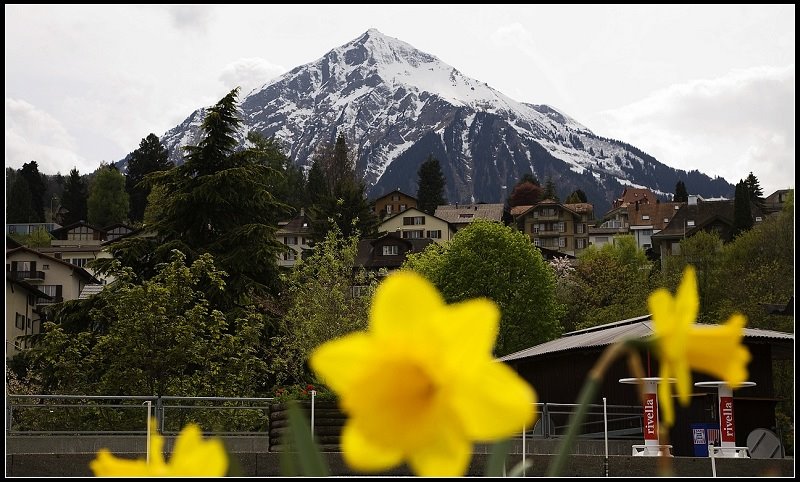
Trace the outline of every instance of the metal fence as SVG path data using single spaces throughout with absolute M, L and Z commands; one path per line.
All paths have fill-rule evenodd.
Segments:
M 144 396 L 26 395 L 8 395 L 6 404 L 6 431 L 8 435 L 67 434 L 94 435 L 129 435 L 146 433 L 148 416 L 154 417 L 160 433 L 167 435 L 176 434 L 189 422 L 197 423 L 207 435 L 246 435 L 269 436 L 269 406 L 276 402 L 275 398 L 260 398 Z M 607 436 L 611 439 L 642 439 L 642 410 L 641 406 L 607 405 L 591 404 L 580 431 L 581 438 L 598 439 Z M 570 418 L 577 408 L 578 404 L 537 403 L 535 407 L 538 415 L 536 424 L 525 432 L 525 438 L 559 438 L 565 435 Z

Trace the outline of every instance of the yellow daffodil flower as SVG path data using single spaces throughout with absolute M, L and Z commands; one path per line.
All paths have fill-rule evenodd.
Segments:
M 747 365 L 750 359 L 749 351 L 741 344 L 746 317 L 736 313 L 723 325 L 696 325 L 695 321 L 699 310 L 699 301 L 695 271 L 693 267 L 687 265 L 674 299 L 667 289 L 660 289 L 653 292 L 648 299 L 648 304 L 653 320 L 654 334 L 660 361 L 660 378 L 676 378 L 676 388 L 680 404 L 687 406 L 692 388 L 692 379 L 690 370 L 694 369 L 716 377 L 734 388 L 747 379 Z M 674 424 L 674 413 L 670 383 L 660 383 L 658 389 L 658 396 L 663 415 L 663 423 L 668 427 Z
M 406 461 L 416 474 L 426 476 L 458 476 L 466 473 L 472 452 L 472 442 L 500 440 L 519 432 L 534 422 L 536 395 L 532 388 L 509 367 L 493 359 L 492 350 L 498 331 L 500 311 L 489 299 L 478 299 L 447 305 L 433 285 L 421 276 L 409 271 L 392 273 L 377 289 L 370 308 L 369 331 L 354 333 L 321 345 L 311 355 L 310 366 L 340 396 L 340 406 L 348 415 L 341 442 L 344 458 L 351 467 L 366 472 L 386 470 Z
M 154 429 L 151 437 L 150 448 L 150 463 L 142 459 L 134 460 L 114 457 L 107 449 L 99 449 L 97 458 L 90 462 L 90 467 L 96 476 L 127 476 L 131 477 L 144 476 L 177 476 L 218 477 L 223 476 L 227 473 L 228 465 L 228 457 L 221 440 L 217 439 L 203 440 L 202 433 L 199 427 L 194 424 L 188 424 L 180 433 L 176 440 L 173 452 L 169 463 L 165 463 L 163 455 L 164 440 Z

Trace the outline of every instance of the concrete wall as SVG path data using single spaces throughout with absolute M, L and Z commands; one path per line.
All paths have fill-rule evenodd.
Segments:
M 71 477 L 92 476 L 88 463 L 95 458 L 97 449 L 104 447 L 109 448 L 118 457 L 145 458 L 144 436 L 95 437 L 83 436 L 62 437 L 44 436 L 12 436 L 6 438 L 6 476 L 25 477 Z M 224 437 L 226 446 L 232 455 L 233 475 L 250 476 L 280 476 L 280 453 L 267 452 L 268 437 Z M 794 459 L 715 459 L 718 477 L 794 476 Z M 660 471 L 658 458 L 623 455 L 609 455 L 608 475 L 614 477 L 640 477 L 665 475 Z M 530 476 L 544 476 L 558 446 L 559 440 L 535 439 L 526 443 L 526 459 L 532 463 L 526 474 Z M 572 455 L 562 475 L 569 477 L 601 477 L 605 475 L 603 455 Z M 712 477 L 712 470 L 710 458 L 676 457 L 667 459 L 674 477 Z M 480 444 L 476 449 L 467 475 L 481 477 L 485 472 L 489 448 Z M 346 466 L 338 452 L 323 453 L 332 475 L 357 475 Z M 599 454 L 603 453 L 603 441 L 580 441 L 575 450 L 590 450 Z M 507 464 L 509 470 L 521 460 L 521 441 L 516 441 Z M 629 455 L 632 442 L 609 441 L 609 453 L 625 451 Z M 406 466 L 377 475 L 413 475 Z M 171 452 L 175 437 L 166 437 L 166 452 Z

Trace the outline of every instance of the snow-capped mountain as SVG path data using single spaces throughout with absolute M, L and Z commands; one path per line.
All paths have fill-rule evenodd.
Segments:
M 241 103 L 246 128 L 281 140 L 287 155 L 300 165 L 310 167 L 313 151 L 323 142 L 333 142 L 338 131 L 343 131 L 351 149 L 356 155 L 356 168 L 368 186 L 368 192 L 373 198 L 396 188 L 415 196 L 418 166 L 431 154 L 438 158 L 447 181 L 446 194 L 449 202 L 503 202 L 521 175 L 531 172 L 543 183 L 552 178 L 562 199 L 576 189 L 583 189 L 599 214 L 609 207 L 612 199 L 619 196 L 624 186 L 648 187 L 656 193 L 671 194 L 678 180 L 683 180 L 689 192 L 709 196 L 732 196 L 733 186 L 721 178 L 713 179 L 696 171 L 688 173 L 670 168 L 632 146 L 619 141 L 598 137 L 580 123 L 550 106 L 524 103 L 510 98 L 481 82 L 467 77 L 446 63 L 401 41 L 371 29 L 358 38 L 325 54 L 321 59 L 296 68 L 244 96 Z M 204 109 L 199 109 L 161 138 L 175 163 L 181 163 L 182 147 L 197 144 Z

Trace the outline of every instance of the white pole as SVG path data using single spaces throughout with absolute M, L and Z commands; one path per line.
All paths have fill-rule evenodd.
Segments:
M 607 478 L 609 474 L 608 471 L 608 438 L 607 415 L 607 401 L 606 397 L 603 397 L 604 424 L 604 429 L 605 451 L 605 475 Z
M 526 433 L 525 426 L 523 426 L 522 431 L 522 465 L 523 469 L 522 476 L 524 477 L 526 474 L 526 465 L 525 467 L 526 459 Z
M 150 459 L 151 425 L 151 411 L 152 401 L 146 401 L 145 403 L 147 406 L 146 434 L 146 462 L 149 466 Z
M 311 394 L 311 422 L 310 424 L 312 441 L 314 438 L 314 428 L 315 406 L 315 399 L 316 391 L 312 389 Z
M 708 449 L 709 451 L 709 455 L 711 458 L 712 473 L 712 477 L 716 478 L 716 469 L 715 464 L 714 447 L 713 443 L 709 443 Z

